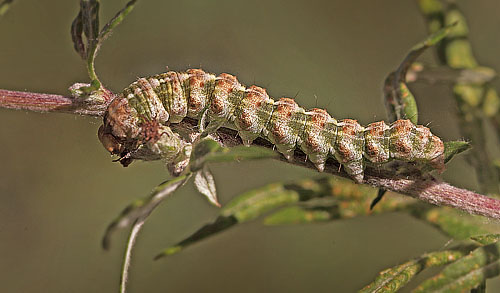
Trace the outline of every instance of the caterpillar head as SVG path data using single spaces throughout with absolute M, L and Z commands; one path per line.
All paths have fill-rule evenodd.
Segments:
M 120 143 L 120 140 L 113 135 L 108 126 L 107 128 L 105 123 L 99 127 L 98 133 L 98 137 L 105 149 L 113 155 L 117 155 L 121 154 L 124 150 L 124 147 L 122 143 Z
M 112 155 L 116 155 L 120 157 L 117 161 L 119 161 L 123 166 L 127 167 L 133 160 L 129 155 L 133 152 L 127 148 L 123 140 L 118 137 L 114 136 L 108 124 L 104 124 L 99 127 L 98 133 L 98 137 L 105 149 L 111 153 Z

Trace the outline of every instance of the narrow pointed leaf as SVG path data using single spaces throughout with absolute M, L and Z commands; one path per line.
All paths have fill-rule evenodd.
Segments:
M 197 189 L 200 193 L 206 196 L 210 203 L 214 204 L 218 207 L 220 207 L 220 203 L 218 202 L 215 181 L 207 165 L 205 165 L 202 169 L 196 172 L 195 175 L 194 182 Z
M 215 141 L 209 138 L 205 138 L 195 145 L 191 155 L 191 163 L 190 167 L 192 171 L 196 171 L 202 168 L 207 163 L 227 162 L 234 161 L 253 160 L 271 158 L 277 156 L 277 153 L 267 148 L 254 146 L 248 147 L 244 146 L 240 146 L 229 148 L 222 147 Z
M 205 162 L 223 162 L 240 161 L 251 160 L 266 159 L 276 157 L 277 153 L 268 148 L 256 146 L 249 146 L 251 147 L 243 146 L 237 146 L 230 148 L 224 148 L 220 151 L 209 155 L 205 157 Z
M 96 0 L 81 0 L 80 3 L 81 10 L 80 11 L 82 16 L 81 16 L 83 28 L 83 31 L 88 41 L 88 46 L 91 47 L 96 44 L 97 44 L 98 40 L 99 28 L 99 9 L 100 3 Z
M 120 24 L 123 20 L 133 9 L 137 1 L 138 0 L 132 0 L 127 3 L 125 7 L 118 12 L 108 23 L 104 26 L 99 35 L 99 41 L 102 42 L 111 33 L 114 28 Z
M 11 6 L 14 1 L 15 0 L 2 0 L 4 1 L 0 2 L 0 17 L 4 15 L 9 10 Z
M 430 35 L 427 39 L 413 47 L 412 49 L 404 59 L 395 72 L 390 73 L 387 77 L 384 84 L 384 94 L 388 111 L 389 118 L 393 121 L 399 119 L 408 119 L 412 121 L 412 123 L 417 124 L 418 120 L 418 110 L 415 98 L 407 86 L 406 81 L 406 76 L 409 69 L 418 57 L 422 54 L 424 50 L 440 41 L 447 35 L 448 35 L 452 26 L 447 26 Z
M 370 210 L 374 210 L 373 209 L 377 203 L 381 200 L 387 191 L 386 189 L 380 188 L 379 187 L 376 198 L 374 199 L 370 205 Z
M 190 245 L 221 232 L 237 224 L 252 220 L 256 218 L 260 215 L 275 208 L 290 204 L 298 201 L 299 197 L 295 192 L 286 190 L 281 184 L 273 184 L 254 191 L 247 192 L 236 198 L 227 204 L 222 210 L 218 218 L 212 223 L 204 226 L 190 236 L 174 245 L 164 250 L 155 257 L 156 259 L 177 253 L 184 249 Z
M 476 235 L 481 235 L 489 232 L 481 225 L 482 221 L 482 218 L 472 216 L 448 207 L 442 207 L 440 208 L 425 208 L 421 210 L 413 210 L 412 215 L 431 224 L 442 231 L 444 233 L 456 239 L 464 240 Z
M 364 293 L 375 292 L 396 292 L 403 287 L 419 273 L 425 269 L 431 267 L 441 266 L 457 260 L 464 256 L 464 251 L 458 250 L 449 250 L 445 251 L 441 251 L 429 253 L 400 265 L 382 271 L 372 283 L 363 288 L 360 292 Z
M 480 235 L 472 237 L 470 238 L 473 240 L 478 243 L 482 245 L 487 245 L 492 244 L 498 242 L 499 239 L 500 241 L 500 234 L 486 234 L 484 235 Z
M 435 32 L 428 36 L 425 40 L 418 44 L 414 46 L 404 59 L 398 68 L 395 73 L 395 81 L 399 83 L 400 82 L 406 83 L 406 75 L 408 70 L 411 66 L 422 53 L 428 48 L 436 44 L 450 34 L 451 30 L 457 24 L 455 23 L 444 27 Z
M 212 153 L 219 152 L 222 148 L 215 140 L 209 138 L 205 138 L 194 145 L 191 155 L 190 160 L 190 169 L 194 172 L 200 170 L 203 166 L 205 162 L 205 157 Z
M 331 215 L 328 211 L 322 210 L 315 210 L 307 209 L 303 207 L 295 206 L 286 207 L 277 211 L 264 219 L 264 225 L 273 225 L 296 224 L 322 222 L 331 220 Z
M 406 84 L 407 83 L 401 82 L 399 84 L 399 88 L 397 92 L 399 93 L 401 101 L 402 101 L 403 108 L 402 108 L 404 113 L 402 117 L 406 119 L 409 119 L 413 124 L 417 124 L 418 122 L 418 110 L 416 100 Z
M 104 27 L 100 32 L 99 29 L 99 8 L 100 4 L 98 0 L 80 0 L 80 10 L 77 16 L 72 23 L 71 34 L 75 50 L 82 58 L 86 60 L 88 74 L 91 80 L 91 87 L 86 90 L 89 92 L 99 90 L 102 86 L 96 73 L 95 68 L 95 58 L 103 40 L 111 33 L 114 28 L 122 22 L 124 18 L 133 8 L 137 0 L 132 0 L 128 2 L 126 6 L 115 15 Z M 87 39 L 85 43 L 83 36 Z
M 79 54 L 81 58 L 85 60 L 87 56 L 86 51 L 86 47 L 83 38 L 83 30 L 82 13 L 80 10 L 78 14 L 76 17 L 73 21 L 71 27 L 71 35 L 74 46 L 75 51 Z
M 445 66 L 441 66 L 434 68 L 423 67 L 423 65 L 415 66 L 415 63 L 409 70 L 407 77 L 407 82 L 424 81 L 432 84 L 439 83 L 456 84 L 456 83 L 472 85 L 473 84 L 484 84 L 490 81 L 497 76 L 497 73 L 491 68 L 479 66 L 475 68 L 452 68 Z
M 445 148 L 444 155 L 445 159 L 445 163 L 449 162 L 454 156 L 471 148 L 471 146 L 469 142 L 463 141 L 450 141 L 444 143 Z
M 281 215 L 297 212 L 286 220 L 291 220 L 294 215 L 296 221 L 302 214 L 310 219 L 320 221 L 328 219 L 350 218 L 361 214 L 365 215 L 369 213 L 369 205 L 373 197 L 374 189 L 364 185 L 355 184 L 349 181 L 327 177 L 315 179 L 306 179 L 292 184 L 276 183 L 267 185 L 257 189 L 246 192 L 236 197 L 223 207 L 215 222 L 206 225 L 188 237 L 158 254 L 155 259 L 180 252 L 188 246 L 225 230 L 237 224 L 253 220 L 274 210 L 284 208 L 266 220 L 266 224 L 288 224 Z M 412 204 L 413 200 L 401 197 L 387 197 L 378 205 L 377 212 L 400 210 Z M 295 204 L 302 204 L 298 209 L 286 208 Z M 282 222 L 273 221 L 278 218 Z
M 166 198 L 186 182 L 191 176 L 188 174 L 162 183 L 154 189 L 151 195 L 146 198 L 137 200 L 125 208 L 121 213 L 107 228 L 102 241 L 102 245 L 104 249 L 109 249 L 110 245 L 110 239 L 114 231 L 128 227 L 138 219 L 146 217 Z
M 493 88 L 489 86 L 485 87 L 486 91 L 482 106 L 483 113 L 488 117 L 492 117 L 496 115 L 499 112 L 500 108 L 500 98 L 498 95 L 497 91 Z
M 423 282 L 416 288 L 414 292 L 464 292 L 480 286 L 482 282 L 488 278 L 496 276 L 500 273 L 500 263 L 499 259 L 500 251 L 500 242 L 495 243 L 477 248 L 467 255 L 446 267 L 437 275 Z
M 219 216 L 214 223 L 207 224 L 185 239 L 181 241 L 173 246 L 166 249 L 154 257 L 154 260 L 157 260 L 163 257 L 171 255 L 178 253 L 188 246 L 204 239 L 218 233 L 223 231 L 238 223 L 238 221 L 233 216 L 225 217 Z

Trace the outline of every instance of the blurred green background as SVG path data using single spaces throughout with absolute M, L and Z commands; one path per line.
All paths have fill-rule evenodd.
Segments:
M 410 48 L 426 36 L 424 22 L 413 1 L 149 1 L 143 0 L 104 44 L 97 59 L 97 73 L 108 88 L 119 91 L 138 77 L 163 72 L 166 66 L 173 70 L 201 67 L 214 73 L 227 72 L 237 75 L 241 83 L 263 85 L 273 97 L 292 96 L 304 107 L 325 107 L 334 117 L 358 119 L 362 124 L 386 119 L 381 90 L 384 77 L 396 67 Z M 0 292 L 117 292 L 126 232 L 116 234 L 111 251 L 105 253 L 100 246 L 100 239 L 108 223 L 132 200 L 146 195 L 169 175 L 161 163 L 136 162 L 126 169 L 113 162 L 97 140 L 96 131 L 102 120 L 63 114 L 43 114 L 0 109 Z M 217 211 L 188 184 L 153 213 L 138 240 L 133 259 L 129 288 L 132 292 L 352 292 L 369 283 L 380 270 L 429 251 L 442 248 L 449 239 L 430 226 L 401 213 L 311 225 L 267 227 L 258 222 L 244 224 L 194 246 L 177 255 L 153 263 L 152 257 L 162 249 L 175 243 L 215 217 Z M 88 81 L 84 64 L 73 50 L 69 30 L 79 6 L 77 0 L 19 0 L 0 21 L 0 88 L 63 94 L 72 83 Z M 275 181 L 289 181 L 319 175 L 313 171 L 274 161 L 258 161 L 216 165 L 212 167 L 217 182 L 220 199 L 223 204 L 241 192 Z M 499 1 L 458 1 L 469 21 L 472 42 L 479 62 L 500 69 Z M 455 117 L 455 105 L 447 85 L 414 84 L 412 88 L 417 98 L 421 124 L 429 124 L 433 131 L 445 140 L 460 139 Z M 477 182 L 462 157 L 449 164 L 443 178 L 456 185 L 475 190 Z M 104 23 L 125 5 L 126 1 L 102 1 L 101 19 Z M 434 56 L 428 52 L 422 60 L 431 62 Z M 500 285 L 499 280 L 491 280 L 487 285 Z

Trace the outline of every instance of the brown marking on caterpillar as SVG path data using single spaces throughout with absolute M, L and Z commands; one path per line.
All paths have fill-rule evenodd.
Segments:
M 161 124 L 156 120 L 148 120 L 141 123 L 140 124 L 142 132 L 141 134 L 143 137 L 145 142 L 152 143 L 154 143 L 158 141 L 162 135 L 160 131 L 161 127 Z
M 231 112 L 230 113 L 231 107 L 228 105 L 231 103 L 230 99 L 230 95 L 232 94 L 235 87 L 241 86 L 237 79 L 232 75 L 222 73 L 217 79 L 215 88 L 210 107 L 212 114 L 220 118 L 230 118 Z
M 197 118 L 201 113 L 208 105 L 210 101 L 210 96 L 212 95 L 213 89 L 212 85 L 214 85 L 215 80 L 215 76 L 211 74 L 206 73 L 200 69 L 190 69 L 187 71 L 189 78 L 189 82 L 190 94 L 188 98 L 188 116 L 193 118 Z
M 239 134 L 242 140 L 245 145 L 250 145 L 254 139 L 256 139 L 261 133 L 266 136 L 267 134 L 266 126 L 268 123 L 274 110 L 274 101 L 270 99 L 265 89 L 264 89 L 254 85 L 247 89 L 243 98 L 240 103 L 240 106 L 235 109 L 235 118 L 234 122 L 236 127 L 239 131 Z
M 293 99 L 287 98 L 281 98 L 279 101 L 275 102 L 275 108 L 269 123 L 268 130 L 269 128 L 269 133 L 268 137 L 272 143 L 274 143 L 280 152 L 289 160 L 293 160 L 293 154 L 296 144 L 301 144 L 300 137 L 305 126 L 305 110 L 299 107 Z M 297 128 L 297 124 L 302 124 L 302 128 Z
M 326 124 L 332 120 L 331 116 L 323 109 L 314 108 L 305 113 L 307 116 L 302 140 L 301 149 L 308 155 L 310 160 L 314 163 L 318 170 L 322 172 L 329 153 L 331 150 L 330 143 L 328 143 L 328 137 L 322 134 L 325 128 Z
M 413 139 L 414 133 L 415 125 L 408 120 L 397 120 L 392 124 L 390 129 L 391 131 L 391 157 L 397 159 L 405 160 L 408 161 L 413 160 L 415 155 L 413 145 Z
M 339 126 L 336 144 L 335 146 L 337 151 L 335 156 L 338 161 L 345 166 L 346 172 L 354 178 L 358 182 L 362 181 L 364 168 L 363 158 L 364 148 L 364 129 L 356 120 L 350 119 L 344 119 L 339 122 Z
M 139 149 L 145 153 L 154 153 L 171 163 L 186 160 L 176 148 L 185 145 L 169 127 L 161 124 L 180 122 L 184 117 L 200 118 L 201 113 L 208 109 L 209 130 L 214 131 L 223 124 L 236 129 L 246 146 L 259 136 L 269 139 L 287 159 L 292 160 L 295 148 L 300 147 L 321 172 L 324 168 L 327 157 L 334 157 L 357 182 L 362 182 L 366 163 L 378 165 L 385 164 L 393 159 L 426 164 L 440 171 L 444 170 L 444 144 L 438 137 L 433 135 L 427 127 L 414 125 L 408 120 L 399 120 L 390 125 L 386 125 L 383 121 L 372 123 L 363 128 L 356 120 L 345 119 L 338 122 L 324 110 L 314 109 L 306 111 L 289 98 L 282 98 L 276 102 L 268 96 L 265 90 L 256 86 L 246 88 L 232 75 L 223 73 L 217 77 L 200 69 L 190 69 L 185 73 L 169 72 L 146 78 L 142 78 L 130 85 L 110 104 L 104 119 L 104 125 L 99 131 L 99 137 L 107 150 L 123 157 Z
M 135 110 L 129 106 L 128 100 L 126 99 L 115 98 L 110 104 L 104 117 L 105 125 L 108 124 L 109 125 L 114 136 L 122 138 L 131 137 L 137 136 L 138 132 L 137 128 L 133 126 L 137 123 L 137 119 L 134 114 Z
M 342 134 L 337 136 L 338 156 L 339 162 L 343 163 L 354 160 L 360 160 L 360 154 L 357 148 L 359 148 L 358 142 L 357 140 L 359 139 L 358 134 L 364 130 L 362 126 L 355 120 L 351 119 L 345 119 L 340 121 L 339 125 L 340 127 L 339 132 Z
M 241 101 L 245 103 L 245 107 L 237 114 L 236 118 L 238 128 L 245 131 L 249 131 L 254 124 L 254 122 L 257 118 L 257 109 L 260 108 L 263 102 L 264 101 L 269 98 L 265 90 L 259 87 L 255 86 L 251 86 L 247 91 L 243 101 Z
M 309 131 L 304 131 L 305 135 L 304 142 L 305 143 L 304 147 L 308 148 L 309 152 L 316 152 L 320 151 L 324 144 L 320 139 L 320 134 L 326 123 L 331 117 L 325 110 L 321 109 L 314 108 L 308 111 L 308 113 L 310 116 L 310 124 L 307 130 Z
M 386 133 L 389 128 L 383 121 L 373 123 L 369 124 L 365 129 L 365 157 L 371 162 L 377 164 L 381 163 L 386 162 L 390 159 L 389 144 L 389 139 L 386 135 Z

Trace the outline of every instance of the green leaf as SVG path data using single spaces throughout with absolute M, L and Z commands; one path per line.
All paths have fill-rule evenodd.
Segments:
M 254 146 L 247 147 L 245 146 L 238 146 L 230 148 L 221 147 L 217 142 L 209 138 L 205 138 L 196 144 L 193 149 L 190 160 L 191 162 L 190 167 L 193 172 L 198 170 L 203 167 L 203 165 L 210 162 L 212 163 L 236 161 L 253 160 L 277 157 L 277 153 L 267 148 Z
M 102 241 L 102 245 L 104 249 L 109 249 L 110 245 L 110 240 L 113 232 L 130 226 L 138 219 L 147 217 L 162 201 L 180 187 L 190 178 L 191 174 L 187 174 L 162 183 L 154 189 L 151 195 L 143 199 L 139 199 L 128 205 L 112 223 L 108 225 Z
M 79 54 L 81 58 L 85 60 L 87 56 L 85 42 L 84 44 L 83 35 L 83 29 L 82 14 L 80 10 L 77 16 L 73 21 L 71 27 L 71 35 L 74 46 L 75 51 Z
M 359 215 L 365 215 L 369 213 L 369 205 L 373 197 L 374 189 L 363 185 L 355 184 L 348 180 L 327 177 L 316 179 L 306 179 L 292 184 L 276 183 L 267 185 L 244 193 L 236 197 L 222 208 L 215 222 L 205 225 L 190 236 L 163 251 L 154 258 L 156 259 L 180 252 L 188 246 L 230 228 L 235 225 L 253 220 L 263 215 L 278 209 L 277 213 L 272 215 L 265 220 L 265 224 L 288 224 L 329 220 L 341 218 L 349 218 Z M 386 197 L 377 207 L 377 212 L 400 210 L 414 201 L 401 197 Z M 295 204 L 300 204 L 300 207 L 288 207 Z
M 405 82 L 400 82 L 399 85 L 399 89 L 398 91 L 402 102 L 402 106 L 403 112 L 404 112 L 403 117 L 410 120 L 413 124 L 417 124 L 418 122 L 418 110 L 415 97 L 413 95 L 407 86 Z
M 487 245 L 495 243 L 500 239 L 500 234 L 486 234 L 484 235 L 480 235 L 472 237 L 470 238 L 473 240 L 478 243 L 482 245 Z
M 127 3 L 125 7 L 118 12 L 108 23 L 104 26 L 99 35 L 99 38 L 100 42 L 107 38 L 114 28 L 120 24 L 124 19 L 133 9 L 137 1 L 138 0 L 132 0 Z
M 442 12 L 443 7 L 440 1 L 436 0 L 418 0 L 418 3 L 420 7 L 420 9 L 424 15 L 430 15 Z
M 292 206 L 283 208 L 265 218 L 264 223 L 266 225 L 276 225 L 293 224 L 312 223 L 319 222 L 328 221 L 332 219 L 331 215 L 328 211 L 322 210 L 307 209 L 303 207 L 296 206 Z
M 190 245 L 221 232 L 239 223 L 247 222 L 256 218 L 262 214 L 276 208 L 292 203 L 297 202 L 299 198 L 296 192 L 286 190 L 282 184 L 272 184 L 256 190 L 247 192 L 237 197 L 227 204 L 221 211 L 215 222 L 204 226 L 190 236 L 171 247 L 164 250 L 154 258 L 156 259 L 177 253 L 184 249 Z
M 4 15 L 9 10 L 11 6 L 14 1 L 15 0 L 5 0 L 0 3 L 0 17 Z
M 500 263 L 499 259 L 500 251 L 500 242 L 495 243 L 477 248 L 467 255 L 446 267 L 437 275 L 423 282 L 416 288 L 414 292 L 464 292 L 480 286 L 485 279 L 499 275 L 500 271 Z
M 163 257 L 171 255 L 178 253 L 188 246 L 225 230 L 238 223 L 234 217 L 222 217 L 218 217 L 214 223 L 207 224 L 205 225 L 190 236 L 171 247 L 164 250 L 153 258 L 157 260 Z
M 80 0 L 80 8 L 81 16 L 83 27 L 83 31 L 88 41 L 89 47 L 93 46 L 93 45 L 97 44 L 98 40 L 99 28 L 99 12 L 100 4 L 98 0 Z
M 451 68 L 447 66 L 429 67 L 424 67 L 424 66 L 415 62 L 409 70 L 407 76 L 407 80 L 412 82 L 419 81 L 425 81 L 432 84 L 441 83 L 458 84 L 456 83 L 469 85 L 476 84 L 484 84 L 489 82 L 498 75 L 492 68 L 479 66 L 474 68 Z M 492 106 L 497 107 L 496 101 L 492 101 L 496 103 Z M 496 94 L 496 92 L 491 94 Z
M 445 163 L 449 162 L 454 156 L 471 148 L 471 146 L 469 142 L 463 141 L 450 141 L 444 143 L 444 151 Z
M 195 184 L 198 190 L 201 193 L 206 196 L 211 203 L 219 207 L 221 207 L 217 200 L 215 184 L 213 177 L 208 168 L 206 163 L 212 163 L 236 161 L 262 159 L 276 156 L 277 154 L 271 150 L 261 147 L 250 147 L 240 146 L 229 148 L 221 147 L 219 143 L 210 138 L 205 138 L 194 145 L 190 160 L 190 170 L 195 173 Z
M 137 0 L 133 0 L 128 2 L 125 8 L 121 9 L 105 26 L 99 33 L 99 14 L 100 2 L 97 0 L 80 0 L 80 9 L 78 14 L 73 21 L 71 28 L 71 35 L 75 50 L 85 61 L 86 59 L 88 74 L 91 80 L 91 87 L 88 91 L 94 91 L 101 88 L 101 83 L 95 71 L 95 59 L 102 42 L 112 31 L 116 26 L 122 22 L 124 18 L 133 8 Z M 82 39 L 85 35 L 86 42 Z
M 194 183 L 198 191 L 207 197 L 210 202 L 218 207 L 222 206 L 218 202 L 216 190 L 215 181 L 207 165 L 205 165 L 202 169 L 197 171 L 195 174 Z
M 211 154 L 205 157 L 205 163 L 211 162 L 215 163 L 220 162 L 243 161 L 248 160 L 252 160 L 265 159 L 277 157 L 277 153 L 268 148 L 257 146 L 235 146 L 237 147 L 224 148 L 217 152 Z
M 269 185 L 262 188 L 247 192 L 237 197 L 226 205 L 221 212 L 221 216 L 226 217 L 233 217 L 240 223 L 241 223 L 255 219 L 265 213 L 282 206 L 298 202 L 299 200 L 299 195 L 296 191 L 287 189 L 284 185 L 279 183 Z
M 194 172 L 200 170 L 203 166 L 205 162 L 205 158 L 210 154 L 215 153 L 223 149 L 222 148 L 219 143 L 214 140 L 209 138 L 204 138 L 206 139 L 201 140 L 193 146 L 193 148 L 190 159 L 190 169 Z
M 387 77 L 384 84 L 384 94 L 388 111 L 389 118 L 393 121 L 399 119 L 408 119 L 412 121 L 412 123 L 417 124 L 418 120 L 418 111 L 416 101 L 413 95 L 408 88 L 406 82 L 406 76 L 410 67 L 423 52 L 424 50 L 440 41 L 449 34 L 453 25 L 445 27 L 430 35 L 422 42 L 413 47 L 412 49 L 403 60 L 395 72 L 390 73 Z
M 482 106 L 483 113 L 488 117 L 492 117 L 496 115 L 499 111 L 500 109 L 500 98 L 497 93 L 495 89 L 491 87 L 487 87 L 485 95 Z
M 363 293 L 374 292 L 396 292 L 403 287 L 417 275 L 426 268 L 434 267 L 444 265 L 457 260 L 464 256 L 464 251 L 458 250 L 447 250 L 445 251 L 431 252 L 420 257 L 409 261 L 400 265 L 381 271 L 374 281 L 359 291 Z
M 469 215 L 467 215 L 462 212 L 452 208 L 446 207 L 439 208 L 427 208 L 419 212 L 413 212 L 413 216 L 422 219 L 435 226 L 448 235 L 456 239 L 466 239 L 472 236 L 484 234 L 489 232 L 481 224 L 482 219 Z

